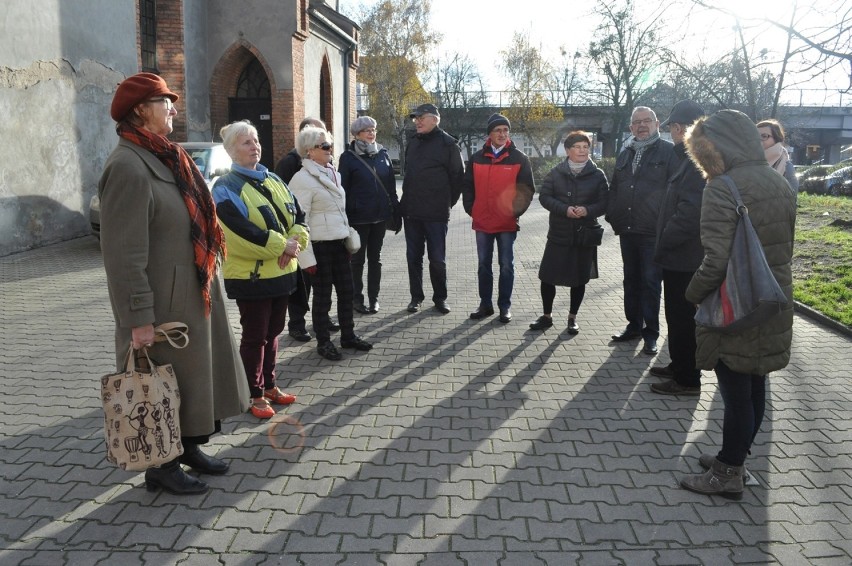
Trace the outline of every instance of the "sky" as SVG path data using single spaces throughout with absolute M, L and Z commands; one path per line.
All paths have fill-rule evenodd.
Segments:
M 578 9 L 579 4 L 558 0 L 488 0 L 481 2 L 470 0 L 432 0 L 431 27 L 443 35 L 443 41 L 433 54 L 437 57 L 455 52 L 466 53 L 475 60 L 489 90 L 500 90 L 505 80 L 499 69 L 500 51 L 509 48 L 515 31 L 528 32 L 533 41 L 538 43 L 546 58 L 556 59 L 561 45 L 571 53 L 585 49 L 593 37 L 597 19 L 589 3 Z M 732 49 L 731 19 L 703 10 L 689 12 L 687 6 L 693 6 L 689 0 L 668 0 L 666 4 L 665 16 L 669 24 L 660 30 L 686 52 L 706 60 L 713 57 L 713 53 Z M 794 0 L 713 0 L 714 5 L 735 10 L 740 17 L 747 18 L 773 14 L 781 18 L 790 13 Z M 818 14 L 822 10 L 833 12 L 852 7 L 852 0 L 800 0 L 800 9 L 819 23 L 825 22 L 825 14 Z M 782 52 L 786 41 L 784 33 L 767 32 L 759 38 L 761 47 Z M 351 15 L 360 4 L 373 5 L 378 0 L 340 0 L 340 10 Z M 823 78 L 830 88 L 842 88 L 848 85 L 848 73 Z M 660 7 L 660 3 L 651 1 L 644 4 L 651 11 Z M 847 105 L 852 96 L 846 94 Z M 816 87 L 822 88 L 823 84 L 812 84 Z

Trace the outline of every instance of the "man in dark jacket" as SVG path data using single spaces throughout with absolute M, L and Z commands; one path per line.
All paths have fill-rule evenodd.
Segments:
M 513 318 L 510 309 L 514 278 L 514 264 L 513 247 L 519 227 L 519 217 L 528 209 L 535 191 L 531 165 L 528 157 L 514 146 L 509 137 L 510 123 L 506 117 L 496 113 L 490 116 L 487 123 L 487 141 L 482 149 L 473 154 L 466 169 L 462 196 L 464 209 L 473 218 L 472 227 L 475 232 L 478 256 L 478 285 L 480 301 L 478 308 L 470 314 L 470 318 L 478 320 L 494 314 L 492 261 L 495 241 L 497 245 L 499 271 L 497 304 L 500 312 L 499 321 L 506 324 Z
M 628 325 L 621 333 L 611 336 L 614 342 L 628 341 L 640 337 L 644 338 L 644 353 L 654 356 L 657 352 L 657 340 L 659 336 L 659 312 L 662 282 L 662 274 L 654 259 L 657 220 L 668 182 L 678 163 L 673 151 L 673 144 L 659 137 L 659 122 L 652 109 L 639 106 L 632 111 L 630 130 L 632 135 L 624 142 L 624 149 L 618 156 L 609 193 L 609 201 L 606 218 L 620 238 L 620 246 L 623 263 L 624 307 Z
M 464 166 L 457 140 L 438 127 L 440 117 L 438 109 L 433 104 L 424 104 L 417 107 L 410 115 L 415 124 L 416 132 L 409 140 L 406 150 L 406 165 L 400 205 L 404 221 L 411 301 L 408 306 L 408 312 L 418 312 L 425 297 L 423 289 L 423 252 L 428 251 L 429 272 L 433 290 L 432 299 L 436 310 L 443 314 L 451 312 L 447 300 L 446 241 L 450 211 L 460 197 L 464 173 Z
M 650 389 L 658 394 L 700 396 L 700 370 L 696 368 L 695 353 L 696 348 L 694 315 L 695 307 L 685 299 L 686 288 L 703 259 L 704 253 L 700 237 L 700 215 L 703 190 L 706 182 L 702 174 L 686 154 L 684 139 L 687 127 L 704 114 L 703 108 L 691 100 L 683 100 L 674 105 L 669 118 L 660 125 L 669 128 L 674 144 L 674 151 L 680 163 L 668 186 L 658 220 L 655 262 L 661 268 L 665 292 L 664 299 L 665 315 L 668 328 L 668 344 L 671 361 L 667 366 L 653 366 L 650 371 L 652 375 L 667 378 L 664 382 L 652 384 Z
M 308 308 L 308 304 L 310 296 L 310 275 L 300 269 L 297 275 L 298 288 L 288 304 L 288 333 L 294 339 L 303 342 L 311 341 L 311 335 L 307 332 L 305 319 Z M 302 168 L 302 158 L 294 147 L 275 165 L 275 173 L 288 185 L 293 176 Z M 299 132 L 310 126 L 318 127 L 326 130 L 326 125 L 321 120 L 307 116 L 299 125 Z M 332 331 L 339 330 L 339 326 L 336 322 L 329 320 L 328 328 Z

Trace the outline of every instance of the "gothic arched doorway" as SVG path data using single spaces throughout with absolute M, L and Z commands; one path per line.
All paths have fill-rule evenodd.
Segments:
M 237 83 L 235 97 L 228 97 L 228 122 L 247 119 L 257 128 L 262 149 L 261 163 L 270 169 L 274 169 L 274 153 L 272 129 L 272 107 L 269 77 L 258 59 L 253 57 L 244 68 L 240 74 Z

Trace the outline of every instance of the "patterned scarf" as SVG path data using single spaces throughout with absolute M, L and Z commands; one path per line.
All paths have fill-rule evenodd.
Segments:
M 213 200 L 202 175 L 193 161 L 182 147 L 157 134 L 122 123 L 117 126 L 116 130 L 119 136 L 151 152 L 173 173 L 178 189 L 186 205 L 190 219 L 190 238 L 193 244 L 196 270 L 202 289 L 202 296 L 205 303 L 205 314 L 209 316 L 212 303 L 210 293 L 212 281 L 216 274 L 217 260 L 219 252 L 225 257 L 224 235 L 218 223 Z
M 656 132 L 644 140 L 638 140 L 632 135 L 625 141 L 624 146 L 626 148 L 633 148 L 635 152 L 634 158 L 632 164 L 632 172 L 635 173 L 639 166 L 642 155 L 645 149 L 659 139 L 659 132 Z

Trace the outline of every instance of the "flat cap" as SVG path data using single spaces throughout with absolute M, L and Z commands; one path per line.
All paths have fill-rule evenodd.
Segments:
M 705 115 L 704 109 L 696 103 L 690 100 L 681 100 L 674 105 L 668 118 L 660 124 L 660 128 L 666 126 L 671 123 L 675 123 L 685 125 L 690 125 L 699 118 Z
M 174 102 L 178 100 L 179 96 L 170 91 L 164 79 L 154 73 L 140 73 L 129 77 L 119 84 L 112 102 L 110 112 L 112 118 L 117 122 L 121 122 L 137 104 L 154 97 L 161 96 L 167 97 Z
M 435 105 L 428 103 L 422 104 L 413 110 L 409 116 L 411 118 L 418 117 L 424 114 L 431 114 L 436 116 L 440 116 L 438 109 Z

